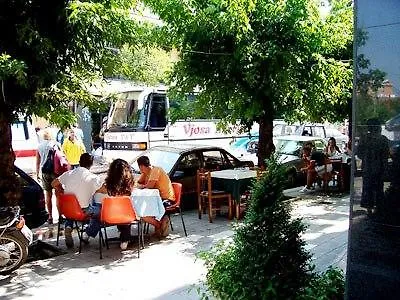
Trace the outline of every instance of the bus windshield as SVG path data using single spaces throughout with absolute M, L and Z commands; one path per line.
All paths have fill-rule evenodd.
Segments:
M 115 102 L 110 113 L 110 117 L 111 119 L 109 123 L 111 127 L 127 127 L 140 129 L 157 128 L 165 128 L 167 121 L 167 100 L 165 95 L 152 93 L 144 101 L 142 108 L 138 108 L 138 100 L 129 100 L 121 99 Z
M 118 100 L 112 107 L 111 115 L 111 119 L 110 126 L 121 126 L 139 128 L 144 128 L 146 124 L 146 108 L 138 109 L 137 100 Z

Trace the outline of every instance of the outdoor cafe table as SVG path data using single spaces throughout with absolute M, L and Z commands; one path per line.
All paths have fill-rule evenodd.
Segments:
M 340 191 L 344 191 L 345 189 L 345 182 L 349 179 L 347 178 L 346 177 L 345 166 L 349 164 L 349 159 L 351 159 L 351 157 L 345 154 L 339 154 L 341 155 L 336 155 L 329 158 L 325 164 L 325 173 L 328 164 L 332 164 L 333 168 L 337 170 L 339 173 L 340 187 Z M 325 191 L 326 190 L 328 186 L 327 181 L 326 183 L 324 183 L 325 187 Z M 336 168 L 334 167 L 337 166 Z
M 135 188 L 132 192 L 131 197 L 132 203 L 138 216 L 143 217 L 154 216 L 156 220 L 160 221 L 162 217 L 163 217 L 165 213 L 165 209 L 162 202 L 158 189 L 139 189 Z
M 252 180 L 257 177 L 257 173 L 255 170 L 239 169 L 230 169 L 226 170 L 215 171 L 211 172 L 211 176 L 213 179 L 213 185 L 216 189 L 220 189 L 230 193 L 235 201 L 236 211 L 236 216 L 238 219 L 238 208 L 240 204 L 240 199 L 242 194 L 248 189 L 251 184 Z

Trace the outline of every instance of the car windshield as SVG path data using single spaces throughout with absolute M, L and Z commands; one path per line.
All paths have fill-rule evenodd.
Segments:
M 177 161 L 180 155 L 179 153 L 163 151 L 157 149 L 157 150 L 150 149 L 150 150 L 143 152 L 142 155 L 148 156 L 150 161 L 151 165 L 160 167 L 167 173 L 169 173 Z M 135 173 L 139 174 L 140 172 L 137 162 L 136 163 L 137 158 L 136 158 L 131 165 L 132 168 L 134 172 Z
M 281 139 L 283 140 L 278 140 L 276 145 L 276 149 L 278 153 L 288 155 L 293 155 L 297 156 L 300 154 L 300 150 L 302 147 L 303 142 L 301 141 L 289 140 L 285 140 Z

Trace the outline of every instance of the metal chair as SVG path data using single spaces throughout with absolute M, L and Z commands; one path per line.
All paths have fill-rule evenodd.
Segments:
M 170 221 L 171 230 L 173 231 L 173 227 L 170 216 L 172 214 L 179 213 L 181 217 L 183 227 L 185 235 L 186 237 L 187 235 L 186 228 L 184 223 L 183 216 L 180 205 L 181 204 L 182 184 L 176 182 L 172 182 L 172 186 L 174 190 L 175 198 L 175 202 L 174 204 L 170 206 L 165 208 L 166 210 L 166 214 L 168 217 Z
M 207 171 L 197 170 L 197 183 L 198 205 L 198 214 L 200 220 L 203 212 L 203 207 L 208 206 L 209 223 L 213 223 L 212 216 L 213 211 L 221 210 L 218 208 L 214 208 L 212 204 L 225 199 L 229 200 L 228 201 L 229 212 L 229 218 L 231 218 L 233 204 L 232 203 L 232 198 L 231 194 L 224 191 L 212 189 L 211 172 Z
M 81 253 L 82 243 L 82 238 L 83 226 L 90 220 L 90 216 L 85 213 L 80 206 L 79 202 L 74 194 L 60 194 L 57 198 L 58 202 L 59 218 L 58 224 L 57 239 L 56 244 L 58 247 L 60 232 L 60 226 L 62 219 L 68 219 L 73 221 L 75 225 L 75 229 L 77 230 L 80 242 L 79 247 L 79 253 Z M 81 222 L 81 227 L 80 229 L 77 222 Z
M 143 238 L 143 234 L 141 226 L 141 219 L 137 215 L 129 196 L 115 196 L 113 197 L 107 197 L 103 199 L 101 211 L 100 216 L 100 221 L 104 230 L 104 237 L 101 230 L 99 232 L 99 243 L 100 259 L 102 259 L 102 242 L 104 242 L 104 238 L 107 249 L 109 249 L 106 228 L 107 226 L 120 225 L 126 225 L 137 224 L 138 228 L 138 234 L 137 232 L 138 242 L 138 259 L 140 256 L 140 248 L 142 244 Z

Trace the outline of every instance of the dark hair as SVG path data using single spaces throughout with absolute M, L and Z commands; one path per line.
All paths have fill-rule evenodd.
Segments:
M 330 137 L 328 141 L 329 143 L 329 141 L 333 141 L 336 146 L 336 139 L 334 137 Z
M 88 153 L 84 153 L 80 156 L 79 165 L 82 167 L 86 168 L 90 168 L 93 164 L 93 157 Z
M 108 194 L 111 196 L 130 196 L 134 185 L 134 178 L 131 169 L 130 165 L 124 160 L 120 159 L 116 159 L 110 164 L 109 168 L 105 182 Z
M 379 120 L 375 118 L 372 118 L 367 120 L 367 127 L 369 132 L 372 133 L 380 133 L 381 131 L 381 125 Z
M 140 156 L 137 160 L 137 162 L 138 166 L 142 166 L 140 165 L 147 167 L 151 166 L 150 165 L 150 161 L 148 157 L 146 156 Z
M 303 153 L 306 152 L 311 153 L 312 151 L 312 145 L 311 147 L 308 143 L 307 145 L 304 145 L 303 149 Z

